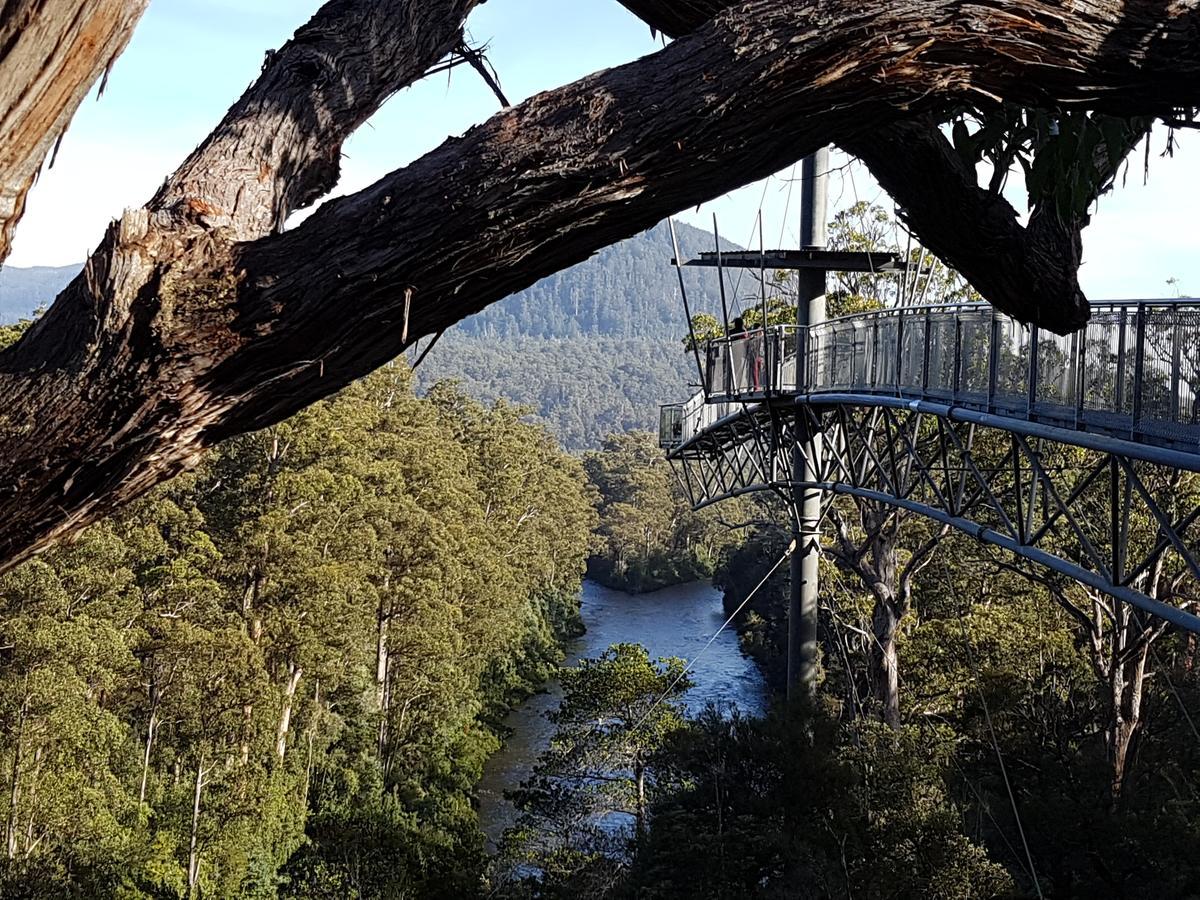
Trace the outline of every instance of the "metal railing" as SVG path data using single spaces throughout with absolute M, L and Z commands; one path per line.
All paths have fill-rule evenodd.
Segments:
M 779 393 L 795 393 L 799 386 L 797 366 L 797 342 L 802 330 L 796 326 L 775 326 L 764 329 L 756 329 L 706 343 L 701 354 L 706 389 L 710 400 L 743 400 L 760 399 Z
M 831 320 L 807 329 L 784 325 L 708 342 L 701 353 L 706 388 L 683 404 L 663 406 L 659 443 L 668 448 L 684 443 L 745 403 L 798 394 L 861 393 L 939 400 L 956 406 L 1139 441 L 1200 451 L 1200 300 L 1146 300 L 1097 303 L 1087 327 L 1067 337 L 1024 326 L 984 303 L 892 309 Z

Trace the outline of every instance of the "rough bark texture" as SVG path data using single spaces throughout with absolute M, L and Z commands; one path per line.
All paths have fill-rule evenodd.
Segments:
M 978 185 L 975 167 L 965 162 L 939 129 L 938 118 L 928 115 L 886 124 L 840 139 L 841 147 L 864 162 L 900 207 L 900 216 L 935 254 L 966 277 L 978 291 L 997 307 L 1024 322 L 1032 322 L 1063 334 L 1079 327 L 1089 318 L 1088 302 L 1077 281 L 1082 249 L 1080 231 L 1088 220 L 1062 222 L 1052 209 L 1036 208 L 1026 229 L 1018 223 L 1018 213 L 1002 196 Z M 692 32 L 733 3 L 729 0 L 619 0 L 624 6 L 656 30 L 673 37 Z M 1114 172 L 1120 160 L 1103 161 Z
M 1068 103 L 1123 114 L 1150 114 L 1200 102 L 1200 12 L 1161 4 L 1024 0 L 997 5 L 905 0 L 866 9 L 847 0 L 761 1 L 744 5 L 650 57 L 529 99 L 355 195 L 329 203 L 293 232 L 237 244 L 274 223 L 291 204 L 309 199 L 330 176 L 327 143 L 351 131 L 382 99 L 445 52 L 446 41 L 424 40 L 434 30 L 455 40 L 470 3 L 426 4 L 398 30 L 395 17 L 363 15 L 379 4 L 347 0 L 324 7 L 333 72 L 342 73 L 341 56 L 367 46 L 391 60 L 414 57 L 372 88 L 336 91 L 317 117 L 323 136 L 308 153 L 282 148 L 264 173 L 249 156 L 275 144 L 251 131 L 281 128 L 278 109 L 299 110 L 332 81 L 317 77 L 285 78 L 256 102 L 240 104 L 220 128 L 243 134 L 211 139 L 199 153 L 147 209 L 127 213 L 110 231 L 82 274 L 20 343 L 0 357 L 0 557 L 5 568 L 185 468 L 213 441 L 278 420 L 386 362 L 411 343 L 674 213 L 779 169 L 822 144 L 976 95 L 999 96 L 1027 105 Z M 207 172 L 232 152 L 240 156 L 204 187 Z M 303 59 L 306 48 L 293 41 L 275 57 Z M 243 206 L 228 178 L 258 197 Z M 276 96 L 308 89 L 307 101 Z M 313 127 L 290 113 L 299 133 Z M 276 78 L 274 57 L 262 78 Z
M 483 0 L 445 0 L 425 4 L 410 0 L 336 0 L 327 4 L 279 50 L 268 52 L 260 78 L 236 102 L 219 125 L 159 190 L 148 207 L 156 212 L 155 227 L 185 228 L 197 221 L 207 229 L 229 229 L 222 237 L 243 242 L 275 232 L 291 212 L 310 205 L 337 185 L 342 143 L 394 93 L 411 84 L 463 40 L 463 20 Z
M 8 257 L 14 228 L 24 212 L 26 196 L 48 154 L 62 135 L 74 113 L 92 85 L 124 49 L 149 0 L 10 0 L 0 4 L 0 264 Z
M 1089 317 L 1088 302 L 1077 281 L 1082 249 L 1080 230 L 1087 222 L 1063 222 L 1052 212 L 1041 208 L 1032 215 L 1028 228 L 1020 225 L 1016 211 L 1004 197 L 978 185 L 975 167 L 967 163 L 943 135 L 934 116 L 923 116 L 842 141 L 843 148 L 863 161 L 900 207 L 900 216 L 935 254 L 957 271 L 997 307 L 1021 321 L 1035 323 L 1061 333 L 1079 328 Z
M 1147 620 L 1125 605 L 1114 602 L 1105 595 L 1087 590 L 1091 606 L 1091 625 L 1088 648 L 1093 670 L 1107 689 L 1108 714 L 1104 730 L 1105 747 L 1111 771 L 1111 801 L 1116 806 L 1126 793 L 1136 745 L 1142 729 L 1146 680 L 1151 674 L 1147 669 L 1151 648 L 1168 629 L 1160 620 Z M 1143 579 L 1142 587 L 1151 596 L 1158 597 L 1162 584 L 1161 560 Z

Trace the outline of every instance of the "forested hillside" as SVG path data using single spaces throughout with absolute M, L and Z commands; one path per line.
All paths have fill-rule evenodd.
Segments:
M 676 271 L 670 264 L 673 254 L 668 225 L 662 223 L 648 231 L 604 249 L 585 262 L 551 276 L 462 322 L 457 329 L 462 334 L 498 339 L 516 336 L 547 338 L 604 337 L 679 338 L 685 324 Z M 704 269 L 685 269 L 684 275 L 689 301 L 697 312 L 719 310 L 719 287 L 714 273 Z M 689 257 L 714 249 L 712 234 L 682 223 L 675 224 L 682 255 Z M 749 275 L 742 280 L 745 293 L 752 294 Z M 735 245 L 723 241 L 722 248 L 733 249 Z
M 735 498 L 720 510 L 713 508 L 693 511 L 679 479 L 674 476 L 654 433 L 632 431 L 606 437 L 599 450 L 587 452 L 582 459 L 590 481 L 599 495 L 599 517 L 588 567 L 589 577 L 609 586 L 632 592 L 650 591 L 669 585 L 710 578 L 719 559 L 741 543 L 741 531 L 724 527 L 722 515 L 737 521 L 745 505 Z
M 499 745 L 495 723 L 513 701 L 539 686 L 561 658 L 560 643 L 578 629 L 578 591 L 594 511 L 581 464 L 504 404 L 487 408 L 447 387 L 415 399 L 406 367 L 394 366 L 267 431 L 231 439 L 199 467 L 0 580 L 0 897 L 464 897 L 478 888 L 484 852 L 470 796 L 485 758 Z
M 458 379 L 464 392 L 483 399 L 501 396 L 532 409 L 534 419 L 549 428 L 569 450 L 593 449 L 609 434 L 657 428 L 656 414 L 661 403 L 684 399 L 692 392 L 687 383 L 695 381 L 695 366 L 678 341 L 653 338 L 614 338 L 602 337 L 555 339 L 518 337 L 499 340 L 452 334 L 445 336 L 418 371 L 421 384 L 428 386 L 442 379 Z
M 586 262 L 548 278 L 469 319 L 441 339 L 418 370 L 418 383 L 424 387 L 446 378 L 461 379 L 464 391 L 483 400 L 504 397 L 533 408 L 536 418 L 552 430 L 568 449 L 594 449 L 610 433 L 657 428 L 657 406 L 690 395 L 689 381 L 696 381 L 694 365 L 680 341 L 687 327 L 666 223 L 602 251 Z M 714 312 L 720 309 L 718 281 L 712 269 L 685 270 L 684 278 L 693 312 Z M 712 247 L 713 235 L 680 223 L 676 225 L 683 256 L 693 256 Z M 756 297 L 757 284 L 748 274 L 739 281 L 736 275 L 731 280 L 744 298 Z

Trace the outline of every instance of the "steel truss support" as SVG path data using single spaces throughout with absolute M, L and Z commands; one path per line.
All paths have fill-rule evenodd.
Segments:
M 774 410 L 765 403 L 719 425 L 670 454 L 697 508 L 750 491 L 769 490 L 862 497 L 922 514 L 1194 632 L 1200 628 L 1200 510 L 1196 502 L 1185 504 L 1168 488 L 1179 469 L 1114 449 L 1055 441 L 1043 435 L 1010 431 L 899 404 L 875 405 L 865 396 L 860 404 L 799 404 Z M 1144 591 L 1147 573 L 1157 565 L 1177 574 L 1184 589 L 1169 603 Z M 809 434 L 825 435 L 824 448 L 800 478 L 790 474 L 793 455 Z

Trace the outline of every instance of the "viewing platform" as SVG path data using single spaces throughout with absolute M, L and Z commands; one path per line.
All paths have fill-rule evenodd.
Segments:
M 703 387 L 686 402 L 662 406 L 660 413 L 660 446 L 674 454 L 724 419 L 745 413 L 752 406 L 821 401 L 821 395 L 843 395 L 829 402 L 846 403 L 845 395 L 933 402 L 1001 417 L 1200 455 L 1200 299 L 1161 299 L 1096 303 L 1087 327 L 1065 337 L 1017 322 L 984 303 L 906 307 L 844 317 L 807 328 L 780 326 L 756 329 L 703 344 L 700 348 Z

